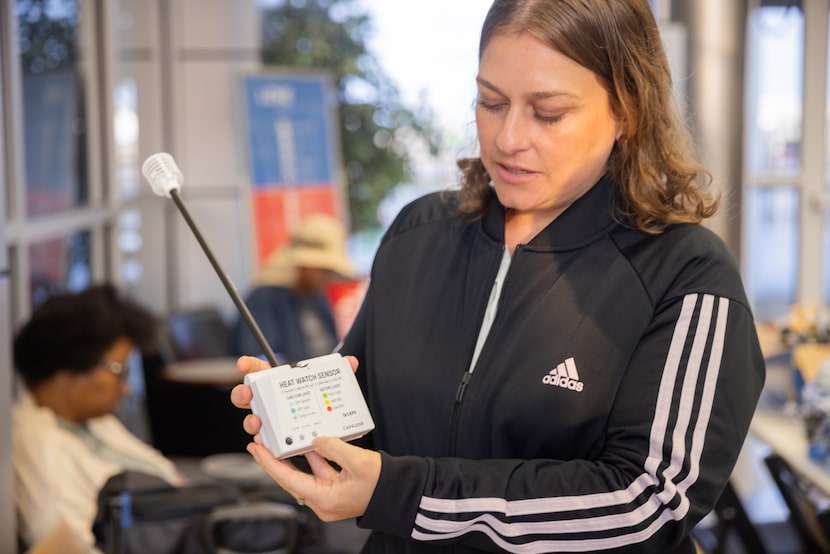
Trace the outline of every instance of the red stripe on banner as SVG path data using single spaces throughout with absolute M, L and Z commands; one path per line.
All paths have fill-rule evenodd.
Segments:
M 257 257 L 258 264 L 264 261 L 274 250 L 287 242 L 293 229 L 307 216 L 316 213 L 325 213 L 338 216 L 338 207 L 333 184 L 314 186 L 305 184 L 299 187 L 257 187 L 252 190 L 252 208 L 254 223 Z

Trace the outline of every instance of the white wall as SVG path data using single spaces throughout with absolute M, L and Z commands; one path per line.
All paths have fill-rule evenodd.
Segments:
M 123 44 L 116 59 L 116 75 L 134 79 L 138 90 L 139 144 L 138 164 L 154 152 L 167 151 L 173 155 L 185 177 L 182 195 L 186 206 L 214 254 L 240 292 L 246 289 L 253 265 L 253 240 L 244 152 L 241 147 L 243 137 L 240 80 L 245 75 L 259 71 L 260 43 L 259 18 L 255 0 L 121 0 L 118 18 L 128 26 L 117 39 Z M 160 314 L 207 304 L 219 306 L 229 319 L 236 316 L 235 307 L 194 236 L 171 200 L 153 196 L 145 185 L 136 204 L 142 215 L 143 248 L 139 256 L 145 272 L 136 294 Z

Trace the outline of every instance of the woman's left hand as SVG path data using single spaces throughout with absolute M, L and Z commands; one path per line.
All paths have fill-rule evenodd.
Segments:
M 259 442 L 248 444 L 248 450 L 271 477 L 300 503 L 309 506 L 323 522 L 362 516 L 365 512 L 378 481 L 381 469 L 381 457 L 378 452 L 357 447 L 335 437 L 316 437 L 311 444 L 315 449 L 305 455 L 314 474 L 309 474 L 299 470 L 288 462 L 275 458 L 273 454 Z M 329 460 L 341 467 L 339 471 L 330 464 Z

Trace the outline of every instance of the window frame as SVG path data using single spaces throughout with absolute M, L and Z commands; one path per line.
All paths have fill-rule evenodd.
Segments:
M 84 100 L 87 120 L 86 141 L 86 155 L 89 199 L 86 204 L 42 216 L 27 216 L 25 202 L 26 196 L 25 151 L 22 90 L 23 82 L 19 58 L 18 33 L 15 11 L 16 0 L 0 0 L 0 9 L 10 17 L 2 18 L 8 22 L 3 30 L 3 75 L 6 93 L 3 107 L 8 120 L 4 130 L 6 170 L 6 197 L 7 207 L 5 215 L 6 247 L 9 253 L 9 269 L 12 286 L 11 309 L 14 325 L 24 321 L 31 312 L 29 246 L 42 241 L 66 237 L 79 232 L 90 232 L 90 277 L 93 282 L 105 280 L 118 282 L 116 259 L 118 255 L 115 238 L 120 207 L 114 170 L 113 134 L 114 106 L 112 101 L 114 44 L 113 39 L 112 0 L 77 0 L 80 13 L 78 47 L 87 54 L 79 62 L 79 76 L 84 88 Z
M 796 287 L 794 301 L 799 304 L 821 304 L 828 301 L 824 296 L 824 283 L 830 275 L 823 275 L 825 211 L 820 200 L 824 197 L 827 184 L 825 147 L 827 130 L 825 120 L 827 91 L 828 59 L 828 22 L 830 18 L 830 0 L 802 0 L 800 3 L 804 18 L 802 114 L 801 139 L 801 162 L 799 171 L 793 174 L 767 173 L 763 172 L 751 173 L 744 154 L 744 198 L 748 198 L 752 190 L 759 188 L 795 187 L 799 194 L 798 225 L 798 245 Z M 743 256 L 742 268 L 748 279 L 752 279 L 749 256 Z M 747 253 L 749 237 L 744 233 L 742 250 Z M 749 125 L 744 125 L 744 144 L 748 144 Z M 748 97 L 753 91 L 748 87 L 744 99 L 744 106 L 749 106 Z M 822 117 L 805 117 L 805 114 L 822 114 Z M 761 8 L 760 3 L 749 8 Z M 746 19 L 749 25 L 751 11 Z

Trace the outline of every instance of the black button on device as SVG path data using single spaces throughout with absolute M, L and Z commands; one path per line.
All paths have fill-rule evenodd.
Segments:
M 293 444 L 293 439 L 291 437 L 287 437 L 285 440 L 285 442 L 288 446 L 289 445 Z

